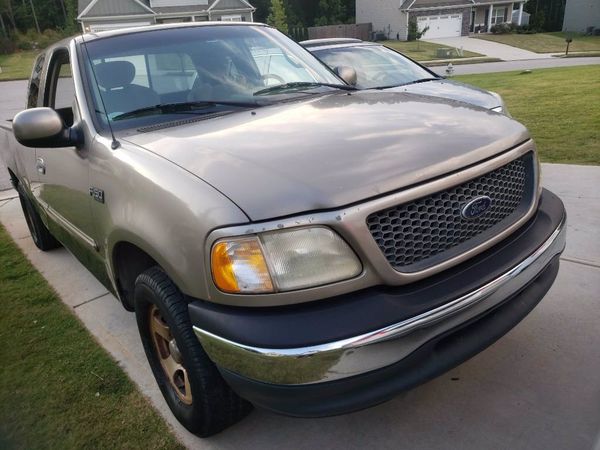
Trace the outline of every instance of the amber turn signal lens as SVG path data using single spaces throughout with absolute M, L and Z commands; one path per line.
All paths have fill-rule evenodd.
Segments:
M 275 291 L 259 241 L 256 237 L 247 238 L 230 239 L 216 243 L 213 247 L 211 255 L 211 269 L 214 282 L 221 291 L 229 293 L 266 293 Z

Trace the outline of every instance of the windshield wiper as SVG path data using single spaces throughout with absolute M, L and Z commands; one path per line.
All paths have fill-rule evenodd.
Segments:
M 431 81 L 441 80 L 440 79 L 439 77 L 431 77 L 429 78 L 425 78 L 419 79 L 404 83 L 396 84 L 392 85 L 375 87 L 374 89 L 381 90 L 398 87 L 421 83 Z
M 140 117 L 152 114 L 179 114 L 177 113 L 207 114 L 208 112 L 203 110 L 210 108 L 213 108 L 217 106 L 232 106 L 242 108 L 253 108 L 261 106 L 258 102 L 218 101 L 195 101 L 193 102 L 182 102 L 178 103 L 162 104 L 141 108 L 117 115 L 117 116 L 111 119 L 115 121 L 136 117 Z
M 339 84 L 328 83 L 312 82 L 289 82 L 287 83 L 281 84 L 273 86 L 254 92 L 254 96 L 274 93 L 278 93 L 290 90 L 300 89 L 305 88 L 328 87 L 349 91 L 358 90 L 354 86 Z

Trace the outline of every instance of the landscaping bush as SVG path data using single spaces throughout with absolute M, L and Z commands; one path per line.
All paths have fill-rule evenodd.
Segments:
M 0 37 L 0 54 L 8 54 L 12 53 L 17 50 L 16 49 L 16 45 L 13 41 L 8 38 Z
M 514 32 L 517 27 L 514 24 L 510 23 L 500 23 L 502 24 L 498 24 L 491 26 L 490 31 L 494 34 L 508 34 Z
M 68 34 L 61 30 L 53 30 L 49 29 L 40 34 L 31 28 L 24 33 L 18 31 L 10 38 L 4 38 L 0 39 L 0 53 L 12 53 L 17 50 L 32 50 L 43 49 L 55 43 L 68 36 Z
M 517 26 L 516 29 L 516 33 L 519 34 L 535 34 L 539 31 L 533 26 L 531 25 L 523 25 L 521 26 Z
M 425 27 L 422 31 L 419 31 L 418 26 L 416 20 L 415 21 L 414 19 L 409 21 L 408 25 L 407 36 L 407 40 L 410 41 L 417 41 L 423 37 L 429 29 L 429 26 Z

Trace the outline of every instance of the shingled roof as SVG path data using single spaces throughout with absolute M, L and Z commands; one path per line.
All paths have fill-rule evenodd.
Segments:
M 256 10 L 247 0 L 209 0 L 207 5 L 174 6 L 158 7 L 151 8 L 148 0 L 78 0 L 78 4 L 79 18 L 131 16 L 136 15 L 160 15 L 184 13 L 201 13 L 210 10 Z

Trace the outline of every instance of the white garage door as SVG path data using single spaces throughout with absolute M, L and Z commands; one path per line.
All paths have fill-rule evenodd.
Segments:
M 417 22 L 419 31 L 421 31 L 427 26 L 429 26 L 429 30 L 423 36 L 425 39 L 461 36 L 462 24 L 462 15 L 457 14 L 455 15 L 450 15 L 430 16 L 418 17 Z

